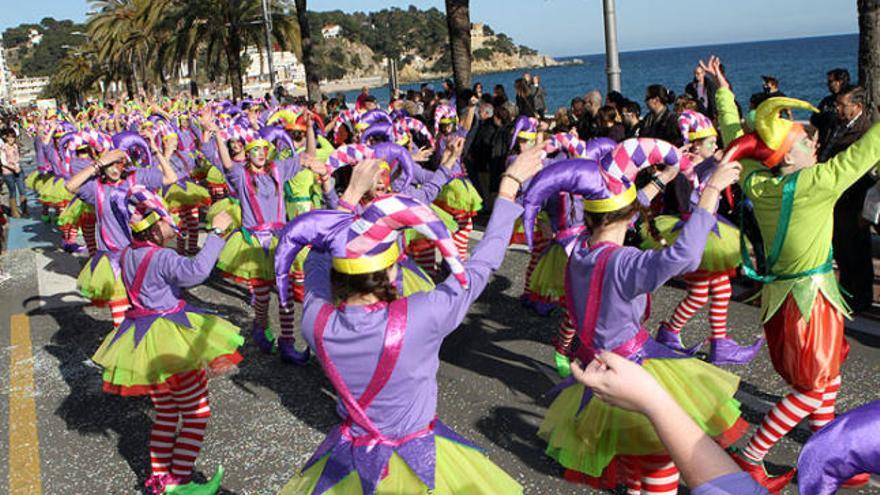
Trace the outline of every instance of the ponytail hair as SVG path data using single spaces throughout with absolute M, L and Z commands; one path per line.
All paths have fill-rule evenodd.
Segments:
M 646 99 L 657 98 L 665 105 L 672 104 L 675 100 L 676 94 L 672 91 L 668 90 L 665 86 L 658 84 L 652 84 L 647 87 L 646 92 Z

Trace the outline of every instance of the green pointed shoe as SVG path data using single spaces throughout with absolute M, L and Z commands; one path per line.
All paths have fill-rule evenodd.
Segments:
M 218 468 L 213 477 L 207 483 L 201 484 L 195 482 L 191 482 L 181 485 L 166 486 L 165 495 L 212 495 L 216 494 L 220 487 L 223 474 L 223 469 L 221 464 Z

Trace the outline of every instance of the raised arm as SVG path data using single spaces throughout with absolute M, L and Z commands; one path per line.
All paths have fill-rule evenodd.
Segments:
M 208 235 L 202 248 L 195 257 L 180 256 L 171 250 L 162 250 L 163 256 L 167 256 L 167 261 L 161 265 L 163 269 L 162 276 L 169 284 L 179 287 L 190 287 L 200 284 L 208 278 L 225 244 L 223 237 L 212 233 Z M 232 217 L 226 212 L 222 212 L 215 217 L 212 222 L 212 227 L 222 232 L 227 232 L 232 223 Z
M 828 161 L 805 170 L 801 174 L 801 178 L 811 180 L 800 187 L 814 187 L 833 191 L 838 197 L 860 178 L 880 162 L 880 124 L 874 124 L 863 136 L 845 150 Z

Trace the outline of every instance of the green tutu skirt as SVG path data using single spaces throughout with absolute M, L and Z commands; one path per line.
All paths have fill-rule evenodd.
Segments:
M 79 197 L 75 197 L 75 199 L 69 203 L 59 215 L 57 221 L 57 226 L 73 226 L 78 227 L 90 218 L 93 222 L 95 218 L 95 211 L 93 207 L 85 202 Z
M 636 456 L 665 453 L 665 448 L 646 416 L 612 406 L 596 397 L 590 398 L 585 407 L 579 411 L 585 389 L 584 385 L 577 383 L 563 390 L 552 403 L 537 434 L 549 443 L 545 452 L 566 468 L 599 478 L 617 455 Z M 741 380 L 737 376 L 697 359 L 648 359 L 641 364 L 704 431 L 725 446 L 734 443 L 749 426 L 740 419 L 739 403 L 733 397 Z
M 436 204 L 448 212 L 454 214 L 459 213 L 474 214 L 482 209 L 483 204 L 482 199 L 470 180 L 460 178 L 456 178 L 447 183 L 442 189 L 435 200 Z
M 66 180 L 50 176 L 37 191 L 38 197 L 38 201 L 43 204 L 53 206 L 58 206 L 65 205 L 73 199 L 74 195 L 69 192 L 66 188 Z
M 712 273 L 719 272 L 728 272 L 738 267 L 742 262 L 740 246 L 740 230 L 722 221 L 717 221 L 718 233 L 710 231 L 699 269 L 701 271 Z M 681 229 L 673 230 L 676 225 L 681 221 L 680 217 L 669 215 L 662 215 L 655 218 L 655 223 L 662 239 L 666 240 L 667 244 L 672 244 L 677 238 Z M 640 230 L 643 238 L 642 249 L 660 249 L 664 248 L 647 232 L 647 227 L 644 222 Z M 751 251 L 751 245 L 747 243 L 747 248 Z
M 211 201 L 210 195 L 207 189 L 191 181 L 184 181 L 182 186 L 180 183 L 174 183 L 167 188 L 163 198 L 169 211 L 178 213 L 182 211 L 210 205 Z
M 524 491 L 519 484 L 478 450 L 439 436 L 435 436 L 436 452 L 435 486 L 433 491 L 429 491 L 427 486 L 420 480 L 401 457 L 397 453 L 392 454 L 387 467 L 387 475 L 379 482 L 375 494 L 380 495 L 494 495 L 520 494 Z M 308 495 L 312 493 L 331 454 L 330 453 L 304 472 L 290 480 L 278 495 Z M 323 493 L 327 495 L 359 495 L 363 494 L 359 477 L 355 470 L 334 486 Z
M 81 294 L 86 298 L 91 300 L 92 304 L 101 307 L 112 301 L 127 300 L 127 292 L 120 274 L 115 271 L 108 255 L 104 252 L 100 252 L 87 262 L 81 271 L 77 279 L 77 286 Z
M 231 228 L 234 229 L 240 229 L 242 222 L 242 213 L 240 203 L 237 199 L 231 197 L 227 197 L 219 201 L 212 203 L 206 213 L 206 225 L 212 225 L 213 220 L 219 213 L 225 211 L 231 215 L 233 222 Z
M 562 304 L 565 294 L 565 272 L 568 261 L 568 256 L 563 246 L 557 242 L 553 242 L 535 266 L 528 284 L 528 294 L 531 299 L 546 303 L 557 304 Z
M 103 367 L 103 387 L 106 392 L 122 395 L 146 395 L 153 391 L 162 392 L 174 387 L 176 376 L 193 370 L 206 369 L 214 373 L 225 372 L 235 367 L 242 359 L 237 350 L 243 343 L 244 339 L 239 333 L 239 328 L 218 316 L 186 311 L 185 316 L 189 321 L 190 327 L 162 317 L 155 320 L 139 342 L 135 341 L 135 328 L 130 320 L 124 321 L 120 327 L 109 333 L 91 359 Z
M 211 164 L 208 168 L 205 173 L 205 177 L 204 179 L 206 183 L 214 185 L 226 185 L 227 181 L 225 176 L 222 171 Z
M 268 254 L 263 248 L 257 239 L 245 234 L 243 230 L 239 229 L 230 236 L 218 259 L 217 268 L 222 271 L 225 276 L 242 283 L 261 282 L 270 282 L 274 283 L 275 279 L 274 255 L 278 240 L 273 236 Z
M 34 170 L 25 178 L 24 183 L 26 187 L 32 190 L 37 191 L 44 185 L 46 181 L 50 179 L 52 175 L 47 173 L 41 172 L 38 170 Z

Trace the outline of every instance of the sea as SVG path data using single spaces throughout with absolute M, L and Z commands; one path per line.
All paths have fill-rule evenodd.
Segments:
M 816 103 L 827 94 L 826 71 L 835 68 L 848 69 L 853 80 L 857 80 L 858 34 L 829 36 L 634 51 L 620 52 L 622 94 L 643 106 L 645 88 L 652 84 L 661 84 L 680 95 L 693 76 L 693 70 L 700 59 L 706 60 L 711 55 L 719 55 L 739 101 L 746 105 L 751 94 L 762 90 L 762 75 L 772 75 L 780 81 L 780 89 L 787 95 Z M 561 58 L 557 60 L 582 59 L 584 64 L 528 69 L 529 74 L 539 75 L 546 92 L 547 113 L 551 113 L 561 106 L 568 106 L 571 99 L 597 88 L 604 96 L 607 86 L 604 53 Z M 503 84 L 510 99 L 514 96 L 514 81 L 523 75 L 524 70 L 474 74 L 472 82 L 481 82 L 485 91 L 490 92 L 496 84 Z M 380 102 L 388 102 L 388 86 L 370 90 Z M 345 92 L 347 101 L 352 103 L 360 91 Z M 401 85 L 402 90 L 419 89 L 420 83 Z M 439 90 L 441 86 L 441 79 L 426 81 Z

